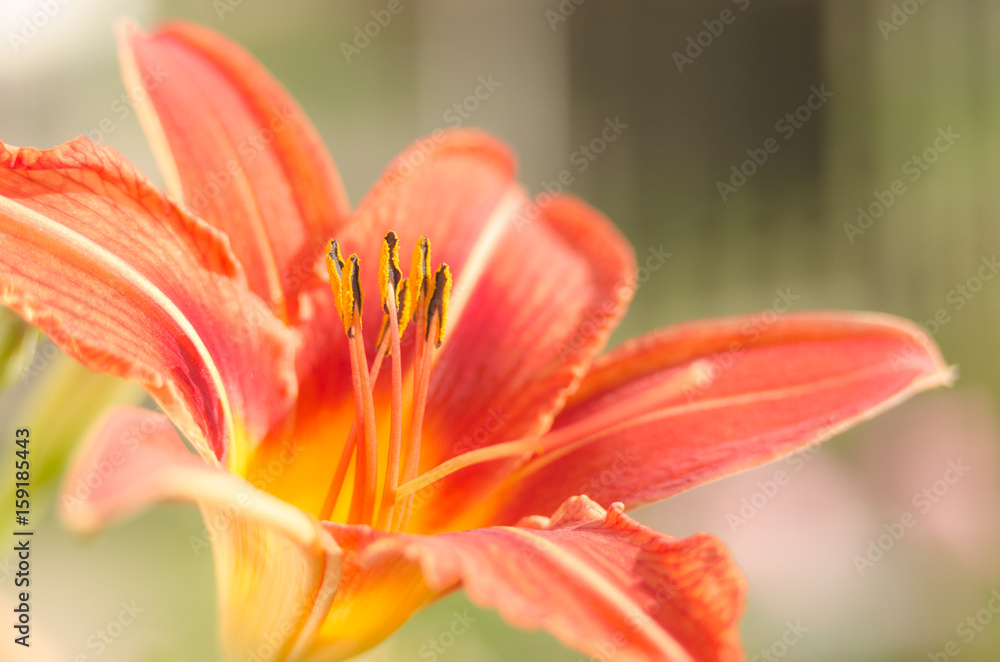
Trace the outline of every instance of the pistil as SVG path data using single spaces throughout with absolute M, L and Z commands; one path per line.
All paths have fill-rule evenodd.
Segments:
M 392 380 L 389 453 L 383 484 L 383 492 L 378 521 L 375 526 L 385 529 L 391 522 L 395 504 L 395 493 L 398 483 L 402 433 L 402 415 L 403 411 L 402 367 L 400 338 L 409 316 L 405 287 L 400 285 L 401 273 L 398 266 L 398 243 L 395 233 L 391 232 L 384 239 L 380 269 L 380 287 L 384 310 L 388 320 L 388 336 L 391 348 L 390 353 L 392 365 Z
M 349 352 L 355 403 L 355 420 L 362 422 L 360 434 L 357 438 L 357 460 L 355 464 L 355 486 L 349 518 L 351 522 L 371 522 L 374 509 L 375 490 L 378 455 L 373 396 L 362 332 L 362 314 L 363 300 L 359 278 L 359 262 L 356 254 L 352 255 L 347 273 L 338 243 L 333 240 L 326 258 L 327 268 L 338 311 L 343 322 L 349 342 Z

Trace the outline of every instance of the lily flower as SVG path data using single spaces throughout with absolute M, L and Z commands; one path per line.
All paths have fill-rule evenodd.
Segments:
M 62 515 L 69 525 L 86 533 L 166 500 L 195 502 L 203 511 L 215 560 L 222 646 L 231 660 L 335 660 L 350 657 L 381 641 L 419 608 L 458 587 L 517 627 L 546 630 L 571 649 L 621 660 L 739 660 L 744 581 L 721 542 L 705 533 L 678 540 L 633 521 L 625 511 L 814 444 L 924 389 L 949 383 L 952 374 L 918 325 L 880 314 L 820 312 L 696 321 L 657 331 L 601 353 L 637 286 L 634 251 L 604 216 L 566 194 L 531 200 L 517 179 L 508 148 L 476 130 L 437 132 L 401 153 L 355 211 L 349 208 L 336 170 L 317 133 L 282 87 L 242 49 L 205 28 L 174 22 L 148 35 L 124 25 L 118 33 L 122 70 L 167 185 L 164 194 L 116 152 L 82 137 L 50 150 L 0 146 L 0 299 L 83 365 L 140 383 L 167 416 L 136 408 L 117 409 L 95 428 L 65 480 Z

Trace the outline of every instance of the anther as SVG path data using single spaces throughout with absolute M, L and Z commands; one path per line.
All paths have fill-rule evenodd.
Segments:
M 360 276 L 359 259 L 356 253 L 350 256 L 349 279 L 342 280 L 342 304 L 344 308 L 344 322 L 348 337 L 353 338 L 356 330 L 359 334 L 362 329 L 362 320 L 361 313 L 363 302 L 363 298 L 359 280 Z
M 425 337 L 430 340 L 432 333 L 432 328 L 436 329 L 434 336 L 435 347 L 440 347 L 443 341 L 447 319 L 447 315 L 452 283 L 452 278 L 447 264 L 442 264 L 435 273 L 434 288 L 428 306 L 426 333 Z
M 384 311 L 388 313 L 388 306 L 389 288 L 396 289 L 401 277 L 398 254 L 399 254 L 398 241 L 396 234 L 390 231 L 384 238 L 380 255 L 379 282 L 380 292 Z
M 430 258 L 430 244 L 426 237 L 421 237 L 414 250 L 412 259 L 410 275 L 408 280 L 411 286 L 410 293 L 410 309 L 416 311 L 420 300 L 427 296 L 429 278 L 431 273 Z
M 330 240 L 329 249 L 325 257 L 329 280 L 334 296 L 335 306 L 341 318 L 345 325 L 345 330 L 351 327 L 345 316 L 343 301 L 344 262 L 337 240 Z

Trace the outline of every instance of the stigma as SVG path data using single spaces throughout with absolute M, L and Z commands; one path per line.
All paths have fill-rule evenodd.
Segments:
M 441 264 L 436 271 L 431 271 L 431 245 L 425 237 L 414 246 L 408 278 L 403 278 L 399 260 L 399 240 L 393 231 L 383 237 L 378 268 L 379 306 L 384 314 L 370 365 L 362 331 L 363 292 L 360 283 L 361 264 L 356 253 L 344 260 L 338 240 L 331 240 L 325 259 L 335 306 L 347 335 L 356 416 L 348 435 L 320 514 L 320 519 L 329 519 L 341 499 L 349 502 L 347 523 L 368 525 L 384 530 L 406 530 L 413 507 L 413 495 L 397 496 L 399 486 L 416 480 L 419 467 L 422 430 L 434 353 L 444 340 L 452 282 L 451 272 L 447 264 Z M 386 355 L 390 358 L 391 388 L 388 449 L 379 454 L 374 391 Z M 410 372 L 412 401 L 409 410 L 408 433 L 404 440 L 404 380 L 400 341 L 412 321 L 415 328 L 414 358 Z M 346 477 L 353 466 L 353 490 L 345 489 Z

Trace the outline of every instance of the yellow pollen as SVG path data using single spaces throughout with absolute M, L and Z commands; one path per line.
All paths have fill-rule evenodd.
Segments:
M 412 314 L 412 310 L 408 293 L 408 283 L 405 279 L 400 285 L 398 289 L 397 298 L 398 303 L 397 311 L 400 338 L 406 329 L 410 320 Z
M 398 289 L 401 273 L 399 269 L 399 255 L 398 240 L 396 234 L 390 231 L 384 238 L 380 255 L 379 278 L 380 293 L 384 311 L 388 313 L 387 303 L 386 302 L 389 295 L 389 285 L 394 290 Z
M 383 310 L 388 317 L 390 313 L 389 298 L 391 292 L 395 293 L 396 322 L 399 328 L 400 338 L 408 325 L 412 309 L 407 292 L 407 281 L 401 280 L 402 275 L 399 265 L 399 251 L 397 235 L 390 231 L 384 238 L 380 257 L 379 276 L 380 293 Z M 379 346 L 383 342 L 384 336 L 390 325 L 390 321 L 387 316 L 383 324 L 379 340 Z
M 343 270 L 345 265 L 337 240 L 331 240 L 329 244 L 329 248 L 328 252 L 325 256 L 327 269 L 329 280 L 334 296 L 335 306 L 342 320 L 344 320 L 343 291 Z
M 426 237 L 421 237 L 414 249 L 409 279 L 409 310 L 414 311 L 418 310 L 418 302 L 427 295 L 428 281 L 431 272 L 430 251 L 430 244 Z
M 357 327 L 360 332 L 362 325 L 361 312 L 363 302 L 359 279 L 359 260 L 357 254 L 352 254 L 349 259 L 350 263 L 348 277 L 341 279 L 342 317 L 348 337 L 354 337 L 355 315 L 357 315 Z
M 426 336 L 429 340 L 436 321 L 435 347 L 440 347 L 443 341 L 447 320 L 447 316 L 452 284 L 452 278 L 447 264 L 442 264 L 435 273 L 434 286 L 428 306 Z

